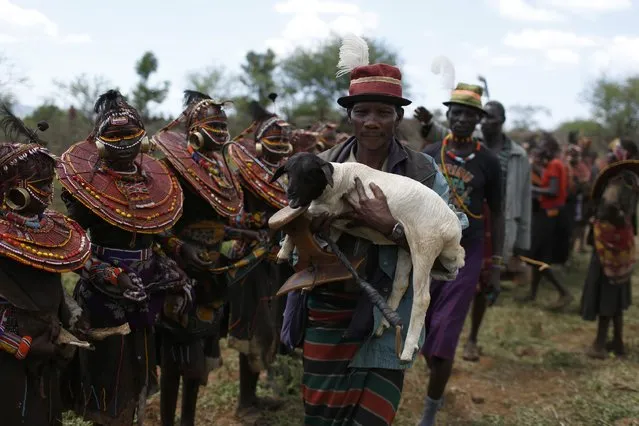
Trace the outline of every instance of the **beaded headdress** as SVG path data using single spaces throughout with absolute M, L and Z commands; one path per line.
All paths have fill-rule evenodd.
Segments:
M 225 109 L 231 105 L 231 101 L 217 101 L 213 99 L 208 95 L 197 91 L 189 90 L 184 90 L 184 104 L 186 108 L 183 114 L 186 118 L 186 128 L 190 135 L 193 132 L 204 132 L 215 142 L 222 144 L 228 142 L 230 138 L 229 132 L 226 126 L 227 122 L 227 117 Z
M 124 141 L 131 140 L 137 141 L 134 145 L 140 143 L 145 144 L 142 150 L 144 152 L 148 151 L 148 140 L 143 122 L 139 114 L 135 108 L 128 104 L 126 100 L 118 90 L 109 90 L 98 98 L 94 106 L 94 111 L 97 115 L 93 132 L 88 139 L 94 141 L 100 150 L 106 145 L 111 148 L 118 149 L 118 144 Z M 127 148 L 132 148 L 130 144 Z

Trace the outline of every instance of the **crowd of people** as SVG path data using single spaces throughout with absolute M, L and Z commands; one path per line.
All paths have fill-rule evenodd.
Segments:
M 605 155 L 597 156 L 587 138 L 574 135 L 563 145 L 549 132 L 520 143 L 505 135 L 506 109 L 497 100 L 484 103 L 482 87 L 459 82 L 445 101 L 448 128 L 438 124 L 423 106 L 415 110 L 423 138 L 421 150 L 412 150 L 396 134 L 409 100 L 402 96 L 401 71 L 395 66 L 352 59 L 353 48 L 342 48 L 338 69 L 351 77 L 348 95 L 337 99 L 353 128 L 350 136 L 325 123 L 306 130 L 296 129 L 262 105 L 252 103 L 253 123 L 236 137 L 229 134 L 225 103 L 203 93 L 185 90 L 183 114 L 152 136 L 147 134 L 142 117 L 117 90 L 110 90 L 96 99 L 94 129 L 84 140 L 72 144 L 59 159 L 46 149 L 42 134 L 49 126 L 43 121 L 31 130 L 5 106 L 0 123 L 10 142 L 0 144 L 0 368 L 6 392 L 1 402 L 4 425 L 62 425 L 62 413 L 69 410 L 98 426 L 143 424 L 147 399 L 159 392 L 162 425 L 174 425 L 181 382 L 181 425 L 195 425 L 198 391 L 208 383 L 209 373 L 222 365 L 220 342 L 224 337 L 239 356 L 239 393 L 236 415 L 244 420 L 280 407 L 280 400 L 257 397 L 258 378 L 278 356 L 290 356 L 301 348 L 303 360 L 302 396 L 305 425 L 392 425 L 401 399 L 405 372 L 414 363 L 399 361 L 393 328 L 375 334 L 383 317 L 372 301 L 350 278 L 328 279 L 320 274 L 311 277 L 312 285 L 277 297 L 281 285 L 313 272 L 295 263 L 307 250 L 326 249 L 325 232 L 336 217 L 315 218 L 304 225 L 313 238 L 287 263 L 276 262 L 284 232 L 271 230 L 268 220 L 287 206 L 291 194 L 280 170 L 294 153 L 309 152 L 333 163 L 358 162 L 378 170 L 411 178 L 434 190 L 458 216 L 466 262 L 452 280 L 430 280 L 430 301 L 419 343 L 430 373 L 420 426 L 432 426 L 441 407 L 466 317 L 470 314 L 471 328 L 461 356 L 468 361 L 478 361 L 480 327 L 489 307 L 499 299 L 502 279 L 529 282 L 530 290 L 519 302 L 534 301 L 543 278 L 557 289 L 558 299 L 549 309 L 562 310 L 575 299 L 555 272 L 556 265 L 566 264 L 575 250 L 593 249 L 581 300 L 582 317 L 599 323 L 587 356 L 604 360 L 610 352 L 623 356 L 623 312 L 631 303 L 630 278 L 634 264 L 635 211 L 639 192 L 639 149 L 628 138 L 613 141 Z M 357 200 L 349 199 L 351 225 L 375 229 L 393 244 L 379 245 L 346 232 L 335 242 L 377 294 L 386 300 L 392 289 L 399 247 L 409 249 L 402 223 L 392 216 L 385 194 L 377 187 L 365 188 L 353 182 Z M 395 310 L 406 325 L 411 315 L 412 283 Z M 66 212 L 51 211 L 56 178 L 61 186 Z M 71 296 L 62 289 L 62 274 L 74 271 L 79 278 Z M 611 321 L 614 338 L 607 340 Z

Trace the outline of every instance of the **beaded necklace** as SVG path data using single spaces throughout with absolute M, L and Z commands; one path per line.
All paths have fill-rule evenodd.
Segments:
M 45 224 L 46 220 L 46 216 L 42 215 L 43 216 L 34 215 L 30 217 L 24 216 L 14 212 L 3 209 L 0 209 L 0 216 L 4 217 L 5 219 L 18 225 L 25 226 L 32 229 L 39 229 Z
M 450 189 L 459 205 L 465 213 L 467 215 L 476 220 L 484 219 L 482 214 L 476 214 L 472 213 L 463 201 L 461 197 L 457 192 L 451 181 L 445 159 L 446 156 L 459 163 L 463 166 L 469 161 L 476 157 L 476 153 L 482 148 L 478 140 L 476 143 L 475 150 L 466 157 L 462 157 L 458 156 L 452 152 L 446 150 L 449 141 L 452 137 L 452 135 L 448 134 L 443 141 L 440 153 L 442 170 L 447 181 Z

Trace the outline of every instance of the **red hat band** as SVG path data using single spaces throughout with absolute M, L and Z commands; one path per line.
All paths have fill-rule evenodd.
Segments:
M 365 93 L 369 94 L 374 93 L 382 94 L 392 96 L 402 97 L 402 88 L 400 80 L 392 77 L 382 76 L 370 76 L 366 77 L 363 77 L 352 79 L 350 83 L 349 92 L 351 96 Z

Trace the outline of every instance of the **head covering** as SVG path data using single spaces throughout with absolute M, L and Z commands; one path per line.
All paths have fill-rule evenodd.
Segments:
M 24 180 L 26 183 L 30 176 L 17 176 L 18 170 L 16 167 L 20 161 L 24 161 L 32 156 L 40 154 L 50 158 L 52 163 L 55 164 L 56 160 L 52 153 L 45 147 L 46 142 L 40 139 L 39 135 L 36 131 L 29 128 L 16 116 L 12 112 L 8 106 L 3 104 L 0 108 L 0 128 L 11 141 L 10 143 L 2 144 L 3 148 L 0 157 L 0 194 L 2 194 L 18 180 Z M 37 124 L 38 129 L 42 132 L 48 129 L 48 123 L 42 121 Z
M 254 132 L 255 144 L 263 144 L 264 148 L 273 153 L 286 155 L 292 151 L 290 140 L 292 130 L 290 124 L 275 114 L 269 112 L 257 102 L 252 102 L 250 106 L 251 112 L 255 123 L 257 123 Z
M 483 113 L 485 113 L 483 108 L 481 99 L 483 94 L 483 90 L 481 86 L 463 83 L 458 83 L 456 87 L 452 92 L 450 100 L 443 103 L 446 106 L 450 106 L 454 104 L 467 106 L 478 110 Z
M 97 115 L 94 130 L 92 135 L 94 139 L 97 139 L 106 144 L 117 144 L 123 140 L 140 139 L 146 134 L 143 122 L 137 110 L 128 104 L 123 96 L 116 90 L 111 90 L 101 95 L 96 102 L 94 107 L 94 111 Z
M 350 73 L 349 96 L 340 97 L 337 101 L 340 106 L 350 109 L 356 102 L 376 101 L 401 106 L 409 105 L 411 101 L 402 97 L 402 77 L 401 72 L 397 67 L 382 63 L 369 65 L 368 45 L 366 41 L 355 35 L 351 34 L 344 37 L 340 50 L 337 77 Z
M 200 92 L 191 90 L 184 90 L 184 104 L 186 108 L 184 112 L 186 119 L 186 125 L 188 132 L 199 131 L 205 131 L 214 141 L 224 143 L 229 140 L 229 132 L 227 126 L 215 126 L 215 124 L 227 124 L 227 115 L 223 108 L 231 103 L 227 101 L 219 102 L 214 100 L 210 96 Z

